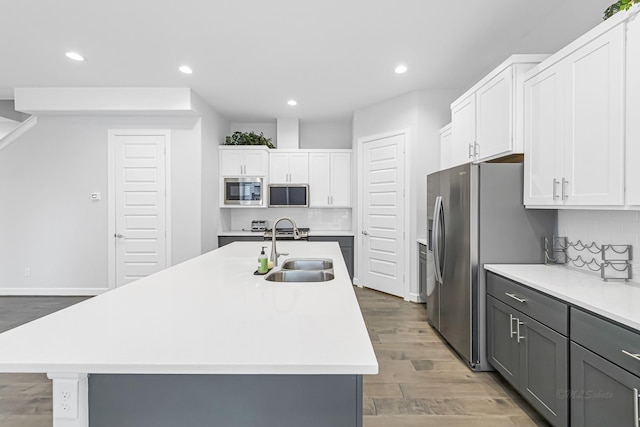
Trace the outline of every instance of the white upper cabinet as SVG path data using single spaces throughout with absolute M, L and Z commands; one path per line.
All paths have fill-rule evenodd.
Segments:
M 525 161 L 524 200 L 525 204 L 550 205 L 561 203 L 559 189 L 560 184 L 558 177 L 562 176 L 563 162 L 563 140 L 564 136 L 562 115 L 564 99 L 560 90 L 560 82 L 561 78 L 558 71 L 560 67 L 555 66 L 547 69 L 525 82 L 526 103 L 525 108 L 525 134 L 526 148 Z
M 237 176 L 243 176 L 266 177 L 268 174 L 269 158 L 269 148 L 258 148 L 252 147 L 250 148 L 238 147 L 220 146 L 220 175 L 224 177 Z
M 637 15 L 635 19 L 628 21 L 627 28 L 626 63 L 627 67 L 626 74 L 628 77 L 626 81 L 626 153 L 626 204 L 633 206 L 636 210 L 640 204 L 640 119 L 640 74 L 640 21 Z
M 625 24 L 621 23 L 594 37 L 583 37 L 532 70 L 525 77 L 525 174 L 524 203 L 529 206 L 620 206 L 624 204 L 624 108 Z
M 308 153 L 299 151 L 291 152 L 278 152 L 275 150 L 270 153 L 270 165 L 269 169 L 270 173 L 270 183 L 287 184 L 287 183 L 302 184 L 307 184 L 309 181 L 309 160 Z
M 495 159 L 507 155 L 524 153 L 523 135 L 524 129 L 524 102 L 522 81 L 524 73 L 545 59 L 549 55 L 512 55 L 484 78 L 451 104 L 452 123 L 451 166 L 472 162 L 479 162 Z
M 450 123 L 444 127 L 440 130 L 440 170 L 448 169 L 453 166 L 451 157 L 452 153 L 452 130 L 451 123 Z
M 309 193 L 310 207 L 332 207 L 336 208 L 351 207 L 351 154 L 350 150 L 336 152 L 313 152 L 309 153 Z
M 477 118 L 475 155 L 477 159 L 495 157 L 499 155 L 513 152 L 513 146 L 514 132 L 513 128 L 514 122 L 512 115 L 514 110 L 513 101 L 514 86 L 513 81 L 513 67 L 508 67 L 480 88 L 476 94 L 476 112 Z
M 474 160 L 473 154 L 475 149 L 476 139 L 476 121 L 475 92 L 463 98 L 451 105 L 452 121 L 451 166 L 455 166 L 469 162 Z

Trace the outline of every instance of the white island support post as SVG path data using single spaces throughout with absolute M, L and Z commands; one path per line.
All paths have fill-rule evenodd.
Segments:
M 52 380 L 53 420 L 53 427 L 88 427 L 89 423 L 88 412 L 88 375 L 85 373 L 48 373 L 47 377 Z

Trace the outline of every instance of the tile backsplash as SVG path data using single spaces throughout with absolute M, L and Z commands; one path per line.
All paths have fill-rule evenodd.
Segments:
M 245 229 L 250 229 L 252 220 L 268 220 L 268 227 L 272 227 L 275 220 L 281 217 L 288 217 L 294 220 L 299 227 L 308 227 L 314 230 L 351 231 L 352 227 L 352 209 L 340 209 L 286 208 L 237 208 L 235 209 L 221 209 L 221 219 L 224 231 L 239 231 Z M 289 227 L 288 223 L 283 222 L 280 226 Z
M 558 210 L 558 235 L 568 237 L 571 242 L 581 241 L 586 244 L 593 242 L 598 244 L 633 245 L 633 282 L 640 283 L 640 253 L 636 251 L 640 246 L 640 211 L 569 210 Z M 589 260 L 589 251 L 580 251 L 584 259 Z M 570 252 L 570 256 L 576 257 L 578 252 Z M 596 260 L 600 260 L 600 255 L 595 255 Z M 587 270 L 586 266 L 581 270 Z

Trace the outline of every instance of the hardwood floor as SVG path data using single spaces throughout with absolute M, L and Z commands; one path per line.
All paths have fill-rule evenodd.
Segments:
M 379 375 L 364 377 L 364 427 L 489 426 L 548 426 L 538 414 L 516 394 L 514 390 L 495 373 L 475 373 L 469 370 L 427 323 L 424 305 L 405 302 L 399 298 L 367 289 L 354 288 L 359 301 L 380 366 Z M 51 385 L 45 374 L 0 374 L 0 427 L 48 427 L 52 426 Z M 86 298 L 60 297 L 0 297 L 0 332 L 14 327 L 81 301 Z
M 476 427 L 527 426 L 545 426 L 549 425 L 495 372 L 476 373 L 470 370 L 428 324 L 424 304 L 405 303 L 402 299 L 368 289 L 355 288 L 360 305 L 380 367 L 378 376 L 364 376 L 364 427 L 472 426 Z
M 0 427 L 52 427 L 52 418 L 51 383 L 44 374 L 0 374 Z M 0 333 L 64 308 L 86 299 L 86 297 L 0 297 Z

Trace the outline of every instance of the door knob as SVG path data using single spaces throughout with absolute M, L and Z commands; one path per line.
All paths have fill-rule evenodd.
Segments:
M 114 234 L 114 237 L 119 238 L 124 238 L 124 235 L 120 234 Z
M 363 229 L 362 234 L 366 236 L 370 234 L 365 230 L 364 231 Z

